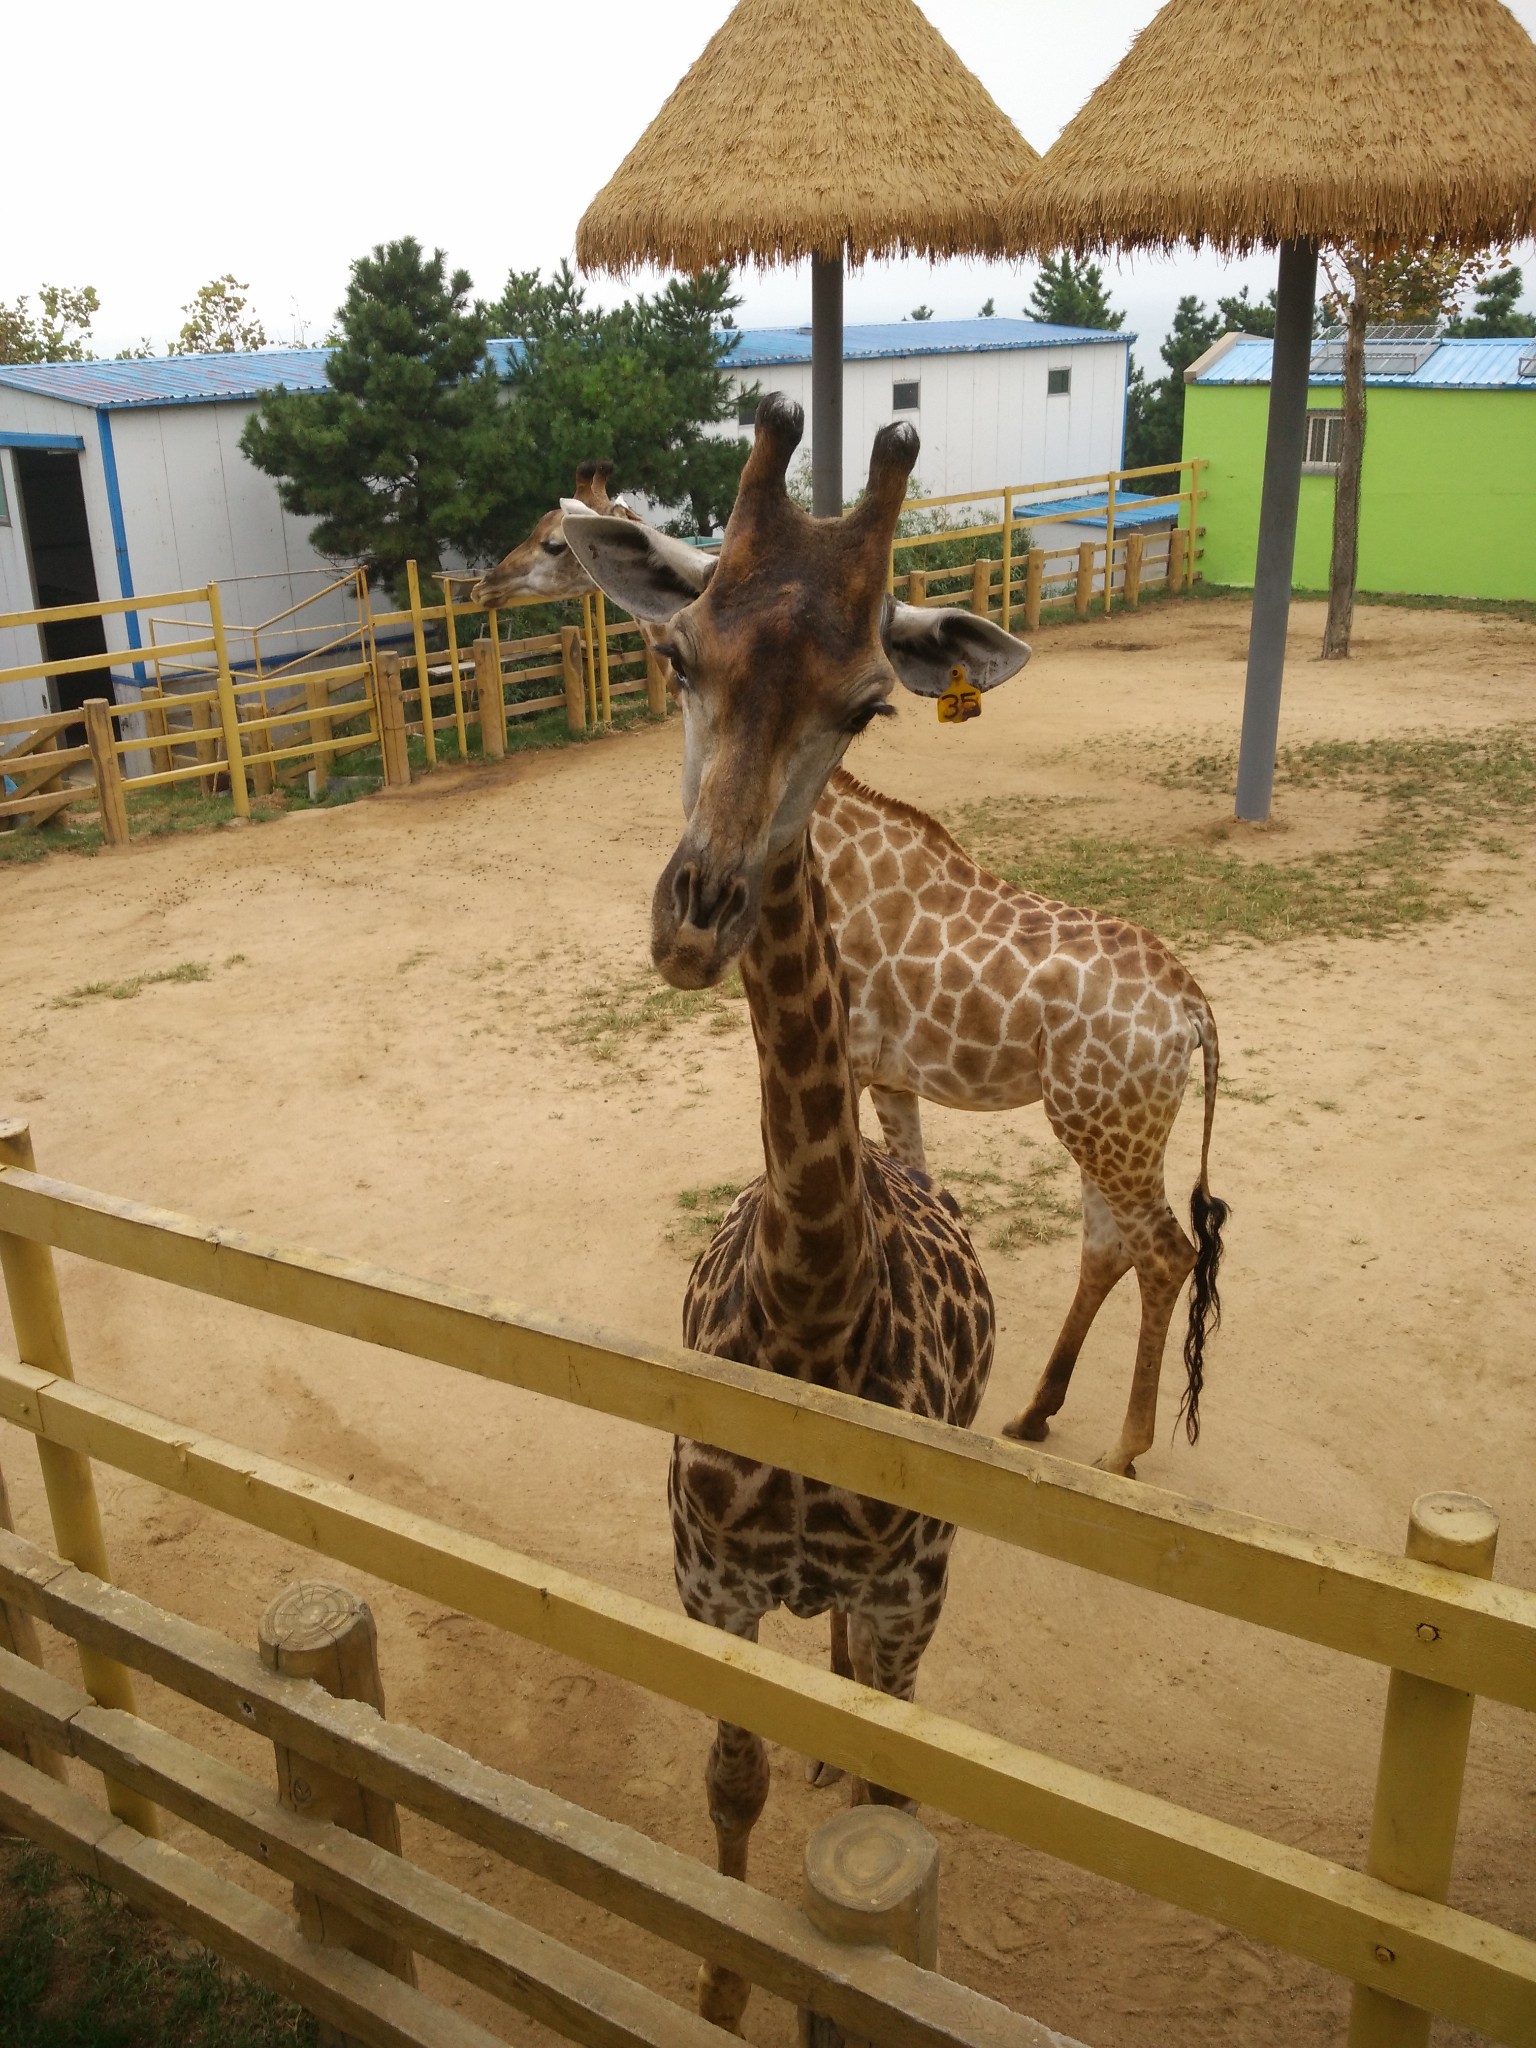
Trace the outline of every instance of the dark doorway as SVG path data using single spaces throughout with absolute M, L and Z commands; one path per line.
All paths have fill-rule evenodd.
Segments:
M 94 602 L 99 597 L 77 452 L 73 450 L 16 449 L 13 455 L 38 607 L 47 608 Z M 86 618 L 44 625 L 42 632 L 44 657 L 51 662 L 108 652 L 102 619 Z M 111 670 L 106 666 L 49 678 L 50 700 L 54 711 L 72 711 L 94 696 L 114 701 Z M 65 744 L 83 744 L 83 729 L 71 727 Z

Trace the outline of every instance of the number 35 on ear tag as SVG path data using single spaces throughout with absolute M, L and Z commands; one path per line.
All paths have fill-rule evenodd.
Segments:
M 982 709 L 981 697 L 977 688 L 968 681 L 964 666 L 956 665 L 950 669 L 949 688 L 936 699 L 938 720 L 942 723 L 960 723 L 980 716 Z

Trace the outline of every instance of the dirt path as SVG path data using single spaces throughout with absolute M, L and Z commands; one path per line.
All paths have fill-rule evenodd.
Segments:
M 0 1108 L 29 1116 L 42 1169 L 86 1184 L 673 1339 L 696 1216 L 678 1195 L 743 1182 L 759 1168 L 755 1069 L 739 1000 L 680 1016 L 657 998 L 644 962 L 649 891 L 678 831 L 676 727 L 471 772 L 445 771 L 403 794 L 245 829 L 0 872 Z M 1415 1493 L 1442 1485 L 1480 1491 L 1503 1511 L 1499 1576 L 1536 1585 L 1531 1034 L 1536 900 L 1528 823 L 1463 823 L 1430 849 L 1443 890 L 1482 903 L 1395 935 L 1185 948 L 1220 1017 L 1224 1062 L 1212 1177 L 1235 1211 L 1200 1447 L 1168 1442 L 1173 1402 L 1142 1476 L 1224 1504 L 1396 1549 Z M 157 1410 L 671 1605 L 662 1438 L 67 1261 L 63 1280 L 81 1377 Z M 921 1678 L 925 1702 L 1060 1757 L 1348 1862 L 1363 1853 L 1384 1675 L 962 1535 L 948 1611 Z M 1383 802 L 1333 778 L 1283 789 L 1272 832 L 1234 835 L 1218 777 L 1154 778 L 1226 745 L 1240 707 L 1245 611 L 1217 601 L 1044 634 L 1027 675 L 958 733 L 911 709 L 859 745 L 858 773 L 943 815 L 994 798 L 1060 830 L 1270 863 L 1308 861 L 1370 842 Z M 945 1968 L 1099 2048 L 1336 2042 L 1347 1997 L 1340 1984 L 1276 1952 L 942 1818 Z M 699 1855 L 711 1850 L 700 1779 L 708 1732 L 698 1719 L 386 1588 L 374 1588 L 392 1711 Z M 1347 669 L 1312 662 L 1321 617 L 1299 607 L 1284 720 L 1289 743 L 1476 732 L 1531 720 L 1536 632 L 1494 618 L 1367 609 Z M 249 1642 L 258 1611 L 305 1558 L 103 1471 L 109 1540 L 124 1583 Z M 1512 1711 L 1478 1708 L 1454 1897 L 1536 1935 L 1529 1851 L 1536 1801 L 1532 1732 Z M 984 1251 L 1002 1317 L 999 1356 L 980 1426 L 995 1429 L 1030 1387 L 1071 1295 L 1077 1254 L 1070 1228 L 1048 1242 Z M 690 1962 L 416 1827 L 425 1859 L 684 1998 Z M 1087 1461 L 1112 1440 L 1127 1393 L 1136 1302 L 1122 1287 L 1099 1320 L 1051 1449 Z M 1051 1145 L 1039 1109 L 996 1120 L 928 1113 L 936 1168 L 1024 1179 Z M 754 1852 L 757 1881 L 793 1896 L 805 1832 L 831 1809 L 782 1753 Z M 46 1536 L 31 1447 L 0 1429 L 0 1453 L 26 1534 Z M 162 1697 L 153 1710 L 263 1770 L 259 1747 Z M 71 989 L 204 963 L 208 979 L 70 999 Z M 757 1997 L 748 2038 L 789 2043 L 793 2016 Z M 825 1629 L 774 1619 L 764 1640 L 819 1656 Z M 1171 1187 L 1192 1181 L 1198 1117 L 1177 1130 Z

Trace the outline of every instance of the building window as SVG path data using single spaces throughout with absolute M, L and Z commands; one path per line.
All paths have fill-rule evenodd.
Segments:
M 1339 410 L 1311 411 L 1307 415 L 1303 466 L 1305 472 L 1331 474 L 1336 471 L 1341 453 L 1343 417 Z
M 893 382 L 892 410 L 897 412 L 906 411 L 917 411 L 920 407 L 920 380 L 915 380 Z
M 1049 368 L 1047 384 L 1048 395 L 1066 395 L 1070 393 L 1071 385 L 1071 367 Z

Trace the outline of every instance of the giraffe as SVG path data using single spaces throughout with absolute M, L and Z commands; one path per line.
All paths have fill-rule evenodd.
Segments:
M 652 960 L 674 987 L 710 987 L 739 960 L 759 1064 L 765 1173 L 739 1196 L 690 1276 L 684 1307 L 684 1341 L 713 1354 L 965 1427 L 974 1417 L 992 1361 L 995 1316 L 985 1277 L 955 1206 L 926 1176 L 860 1138 L 858 1083 L 849 1060 L 848 995 L 810 826 L 812 809 L 853 736 L 884 711 L 895 682 L 934 697 L 957 669 L 989 688 L 1024 664 L 1027 647 L 971 615 L 895 607 L 885 593 L 888 547 L 919 443 L 905 422 L 878 431 L 864 500 L 844 518 L 814 522 L 787 497 L 784 475 L 804 427 L 801 407 L 774 393 L 759 405 L 754 443 L 709 586 L 698 596 L 689 549 L 639 524 L 602 516 L 568 522 L 566 538 L 600 588 L 634 615 L 662 628 L 686 723 L 682 782 L 687 828 L 657 882 L 652 909 Z M 679 1438 L 668 1475 L 675 1574 L 689 1616 L 755 1641 L 762 1615 L 782 1604 L 802 1619 L 832 1610 L 847 1618 L 844 1667 L 884 1692 L 908 1700 L 943 1603 L 952 1525 Z M 750 1730 L 720 1722 L 705 1775 L 721 1872 L 745 1877 L 749 1838 L 769 1789 L 765 1743 Z M 706 1962 L 699 1978 L 699 2010 L 715 2024 L 737 2031 L 751 1987 L 736 1973 Z M 903 1804 L 890 1790 L 856 1782 L 853 1796 Z
M 850 992 L 850 1055 L 891 1151 L 907 1165 L 926 1171 L 919 1101 L 970 1111 L 1005 1110 L 1043 1102 L 1048 1123 L 1079 1169 L 1084 1209 L 1078 1289 L 1032 1398 L 1004 1427 L 1005 1436 L 1042 1442 L 1063 1403 L 1088 1330 L 1112 1288 L 1134 1268 L 1141 1297 L 1141 1319 L 1127 1409 L 1117 1440 L 1095 1463 L 1127 1477 L 1153 1443 L 1162 1361 L 1178 1293 L 1192 1277 L 1180 1415 L 1190 1442 L 1197 1442 L 1206 1340 L 1221 1315 L 1217 1279 L 1227 1207 L 1209 1192 L 1209 1158 L 1219 1070 L 1215 1016 L 1193 977 L 1167 946 L 1139 926 L 1016 889 L 979 868 L 939 824 L 918 809 L 872 790 L 839 766 L 812 813 L 812 832 Z M 609 511 L 634 521 L 638 516 L 607 494 L 610 463 L 583 463 L 572 495 L 476 587 L 479 602 L 535 594 L 531 575 L 559 578 L 559 595 L 578 596 L 596 587 L 565 540 L 567 516 Z M 1192 1244 L 1166 1199 L 1166 1152 L 1195 1049 L 1202 1052 L 1205 1095 L 1200 1175 L 1191 1197 Z M 702 592 L 713 572 L 714 557 L 689 549 L 678 555 L 678 572 Z M 664 642 L 664 630 L 640 621 L 652 649 Z

